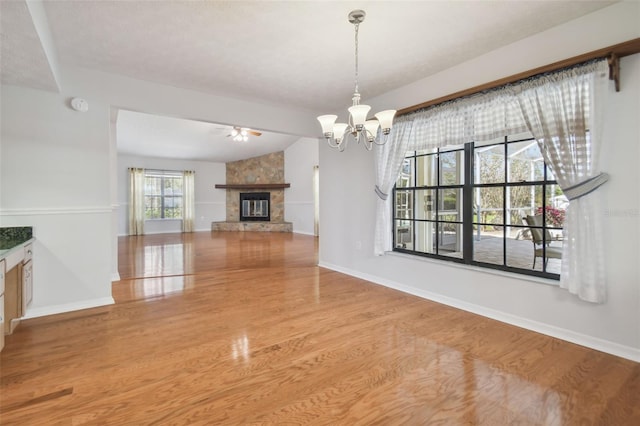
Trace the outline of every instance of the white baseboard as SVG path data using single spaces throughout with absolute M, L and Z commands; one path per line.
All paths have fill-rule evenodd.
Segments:
M 112 282 L 116 281 L 120 281 L 120 277 L 119 272 L 113 272 L 111 276 L 111 280 Z
M 640 349 L 624 345 L 543 323 L 488 308 L 402 284 L 376 276 L 364 273 L 324 262 L 319 262 L 319 266 L 390 288 L 394 289 L 429 300 L 466 311 L 496 320 L 583 346 L 634 361 L 640 363 Z
M 92 308 L 102 306 L 114 304 L 115 302 L 112 297 L 105 297 L 103 298 L 93 299 L 70 303 L 43 307 L 39 307 L 28 309 L 26 315 L 21 319 L 27 319 L 63 313 Z
M 297 230 L 294 229 L 292 232 L 298 234 L 313 236 L 315 236 L 316 235 L 312 232 L 308 232 Z

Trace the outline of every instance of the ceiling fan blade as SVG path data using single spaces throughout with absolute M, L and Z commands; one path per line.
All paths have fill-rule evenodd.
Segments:
M 248 133 L 255 136 L 261 136 L 262 133 L 258 131 L 251 130 L 247 130 Z

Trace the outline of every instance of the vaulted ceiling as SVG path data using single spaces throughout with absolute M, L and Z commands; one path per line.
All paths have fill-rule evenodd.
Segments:
M 55 91 L 60 91 L 60 74 L 65 66 L 89 68 L 177 87 L 265 103 L 290 106 L 316 112 L 330 112 L 348 105 L 353 91 L 354 57 L 354 31 L 346 16 L 352 9 L 364 9 L 368 15 L 360 28 L 360 89 L 364 100 L 428 76 L 485 53 L 609 5 L 610 1 L 233 1 L 47 1 L 30 5 L 23 1 L 0 1 L 1 27 L 2 83 Z

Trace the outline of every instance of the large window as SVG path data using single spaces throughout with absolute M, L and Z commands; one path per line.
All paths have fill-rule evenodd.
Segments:
M 183 216 L 183 178 L 181 172 L 176 172 L 156 170 L 145 170 L 145 219 L 181 219 Z
M 559 279 L 561 261 L 564 211 L 568 203 L 550 170 L 544 163 L 536 141 L 529 136 L 523 135 L 479 144 L 473 143 L 442 149 L 409 152 L 405 158 L 401 174 L 394 189 L 394 250 L 504 270 Z

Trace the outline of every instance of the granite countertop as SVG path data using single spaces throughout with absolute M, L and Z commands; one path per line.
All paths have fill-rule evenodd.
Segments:
M 4 258 L 13 249 L 19 247 L 33 238 L 32 231 L 32 227 L 4 227 L 0 229 L 0 259 Z

